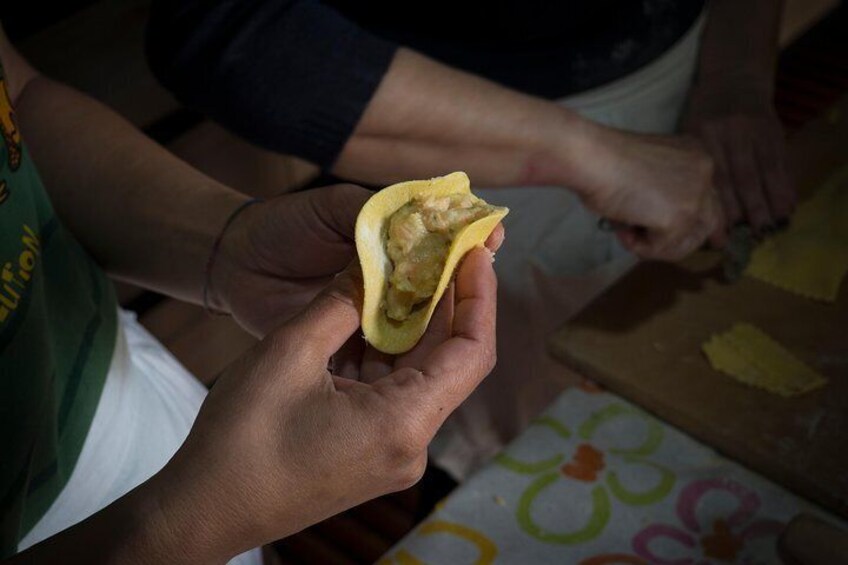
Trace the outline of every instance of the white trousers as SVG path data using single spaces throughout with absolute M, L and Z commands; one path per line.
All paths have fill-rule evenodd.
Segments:
M 186 438 L 207 392 L 206 388 L 194 377 L 152 336 L 137 321 L 132 313 L 120 311 L 115 349 L 102 394 L 76 465 L 66 485 L 46 513 L 18 544 L 21 551 L 81 521 L 105 507 L 151 477 L 166 464 Z M 261 551 L 257 549 L 237 557 L 229 563 L 239 565 L 262 565 Z

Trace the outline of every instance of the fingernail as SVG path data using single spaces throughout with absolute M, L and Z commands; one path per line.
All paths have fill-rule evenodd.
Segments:
M 777 219 L 776 224 L 775 224 L 778 231 L 782 231 L 786 230 L 789 226 L 790 222 L 789 218 L 785 217 Z

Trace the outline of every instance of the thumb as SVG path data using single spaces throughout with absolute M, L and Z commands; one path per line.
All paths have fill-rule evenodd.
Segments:
M 289 338 L 295 340 L 302 349 L 326 360 L 339 350 L 360 326 L 363 288 L 361 270 L 358 262 L 354 261 L 311 301 L 304 310 L 292 319 L 287 328 Z
M 404 414 L 427 423 L 433 432 L 458 405 L 467 398 L 493 367 L 495 362 L 497 279 L 492 265 L 491 252 L 478 248 L 470 251 L 463 260 L 457 272 L 453 322 L 450 336 L 432 349 L 416 368 L 403 367 L 373 385 L 385 396 L 389 396 Z
M 310 191 L 309 195 L 312 200 L 310 207 L 317 215 L 322 224 L 328 227 L 343 239 L 352 240 L 358 215 L 363 206 L 373 193 L 359 186 L 350 184 L 341 184 Z

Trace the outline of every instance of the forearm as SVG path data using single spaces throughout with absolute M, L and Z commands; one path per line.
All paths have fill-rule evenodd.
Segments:
M 778 51 L 778 39 L 783 0 L 711 0 L 709 10 L 709 16 L 702 43 L 697 82 L 698 87 L 716 88 L 755 84 L 766 88 L 770 97 L 773 88 L 775 68 Z
M 97 262 L 113 276 L 190 301 L 200 301 L 205 263 L 215 238 L 226 218 L 246 197 L 202 175 L 147 138 L 115 113 L 92 99 L 45 78 L 38 77 L 29 81 L 16 102 L 17 115 L 23 135 L 59 217 Z
M 199 109 L 256 144 L 272 150 L 302 156 L 349 179 L 380 185 L 405 179 L 432 176 L 459 169 L 468 171 L 478 186 L 553 184 L 581 189 L 584 153 L 600 154 L 587 148 L 585 130 L 598 127 L 552 102 L 522 94 L 386 42 L 349 21 L 323 3 L 312 0 L 256 0 L 248 11 L 241 3 L 204 0 L 154 1 L 147 51 L 154 71 L 186 104 Z M 219 86 L 212 89 L 201 86 L 210 82 Z
M 576 114 L 552 102 L 516 92 L 479 77 L 449 67 L 406 49 L 400 49 L 355 130 L 335 164 L 334 171 L 344 177 L 375 184 L 385 184 L 407 178 L 422 178 L 456 170 L 466 170 L 477 186 L 508 186 L 552 184 L 579 188 L 584 182 L 581 172 L 592 138 L 598 128 Z

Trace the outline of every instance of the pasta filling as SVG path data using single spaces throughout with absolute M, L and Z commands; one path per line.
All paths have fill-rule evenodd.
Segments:
M 453 194 L 448 196 L 419 195 L 395 212 L 389 219 L 386 244 L 386 250 L 393 269 L 389 277 L 383 306 L 387 317 L 396 321 L 405 321 L 416 307 L 430 300 L 439 284 L 451 244 L 461 229 L 498 209 L 471 194 Z

